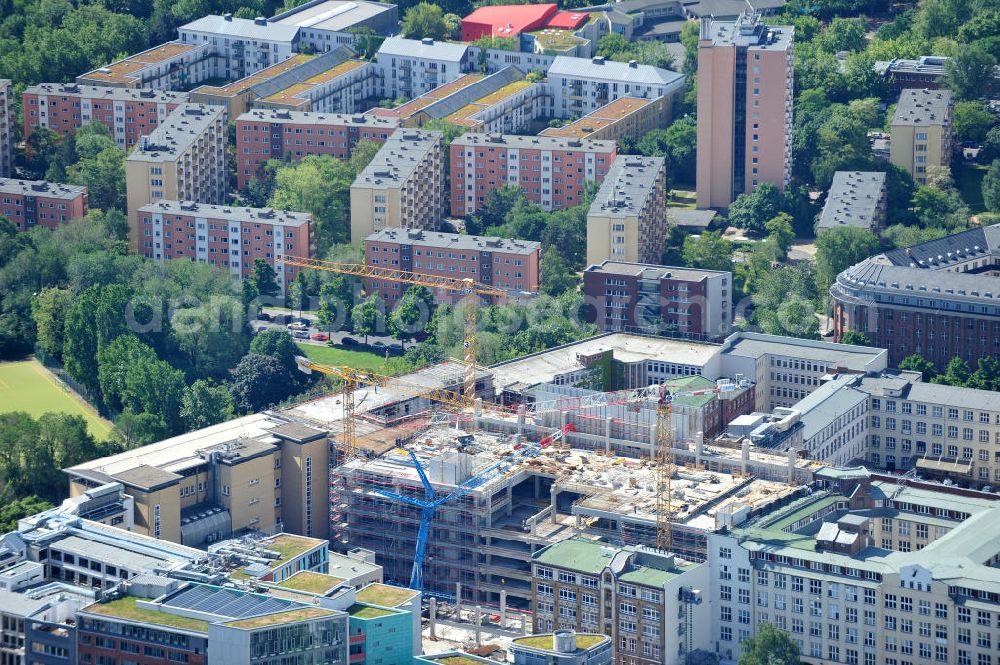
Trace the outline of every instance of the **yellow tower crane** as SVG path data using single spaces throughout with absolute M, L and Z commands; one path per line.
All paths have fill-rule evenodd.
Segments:
M 674 470 L 672 446 L 672 405 L 673 395 L 661 384 L 657 407 L 656 435 L 655 442 L 656 449 L 653 454 L 655 463 L 656 501 L 656 548 L 662 551 L 672 550 L 671 529 L 672 509 L 671 511 L 672 477 Z
M 477 324 L 479 297 L 502 297 L 510 295 L 507 291 L 493 286 L 478 283 L 469 278 L 456 278 L 419 273 L 363 264 L 333 262 L 316 259 L 291 256 L 285 256 L 282 261 L 287 265 L 404 284 L 424 286 L 430 289 L 441 289 L 454 293 L 459 293 L 467 296 L 463 302 L 464 336 L 463 342 L 464 352 L 464 371 L 463 394 L 467 404 L 471 405 L 476 397 Z

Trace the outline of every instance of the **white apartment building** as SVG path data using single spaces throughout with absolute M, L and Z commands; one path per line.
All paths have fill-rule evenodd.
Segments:
M 403 98 L 412 99 L 459 78 L 473 66 L 469 46 L 461 43 L 442 42 L 431 39 L 414 40 L 397 37 L 390 37 L 385 39 L 376 56 L 376 62 L 381 74 L 381 97 L 390 99 Z
M 652 100 L 665 96 L 669 100 L 666 108 L 671 108 L 675 98 L 684 88 L 684 77 L 679 73 L 630 61 L 626 63 L 614 62 L 598 56 L 591 59 L 563 56 L 555 57 L 547 72 L 551 103 L 552 116 L 558 118 L 580 117 L 622 97 L 633 97 Z
M 233 17 L 231 13 L 223 15 L 207 15 L 178 28 L 180 42 L 187 44 L 211 44 L 216 58 L 216 76 L 230 80 L 241 79 L 291 57 L 298 49 L 298 36 L 299 30 L 298 26 L 269 23 L 266 18 L 244 19 Z

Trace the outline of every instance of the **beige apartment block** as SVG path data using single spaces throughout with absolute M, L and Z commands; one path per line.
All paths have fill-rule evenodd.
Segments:
M 589 210 L 587 218 L 587 265 L 594 265 L 609 260 L 624 262 L 659 264 L 661 260 L 667 229 L 665 206 L 665 160 L 660 157 L 618 156 L 603 182 Z
M 358 175 L 351 188 L 351 242 L 359 244 L 372 233 L 388 228 L 406 228 L 435 229 L 444 214 L 445 201 L 444 184 L 443 136 L 441 132 L 409 129 L 399 129 L 387 140 L 370 164 Z
M 743 11 L 735 21 L 717 21 L 702 19 L 698 52 L 697 207 L 702 208 L 726 208 L 740 194 L 752 192 L 760 183 L 772 183 L 783 190 L 791 178 L 791 157 L 793 86 L 793 26 L 766 26 L 755 11 Z
M 127 207 L 130 230 L 130 247 L 134 253 L 140 250 L 140 235 L 138 225 L 138 209 L 161 199 L 191 201 L 199 203 L 220 204 L 225 202 L 227 188 L 225 107 L 187 103 L 179 106 L 149 135 L 141 139 L 139 144 L 126 160 Z
M 0 178 L 10 177 L 13 171 L 14 119 L 11 86 L 13 82 L 9 79 L 0 79 Z
M 890 162 L 908 171 L 919 184 L 926 183 L 928 166 L 949 166 L 952 149 L 952 96 L 949 90 L 903 89 L 891 122 Z

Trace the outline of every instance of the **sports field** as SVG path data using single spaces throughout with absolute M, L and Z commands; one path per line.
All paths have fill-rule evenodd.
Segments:
M 91 434 L 101 440 L 106 439 L 112 430 L 112 424 L 101 417 L 86 403 L 65 387 L 36 360 L 0 363 L 0 412 L 24 411 L 36 417 L 46 412 L 59 412 L 82 416 L 87 420 Z

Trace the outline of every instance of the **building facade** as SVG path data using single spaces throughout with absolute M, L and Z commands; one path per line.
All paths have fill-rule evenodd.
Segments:
M 380 71 L 381 85 L 380 97 L 391 99 L 401 98 L 412 99 L 459 78 L 473 67 L 468 45 L 436 41 L 432 39 L 413 40 L 390 36 L 382 44 L 376 56 L 376 62 Z
M 742 13 L 735 21 L 718 21 L 702 18 L 698 48 L 698 144 L 696 188 L 698 208 L 725 208 L 741 194 L 751 193 L 758 184 L 771 183 L 783 190 L 790 180 L 792 164 L 793 82 L 793 26 L 767 26 L 752 8 Z
M 299 28 L 299 45 L 317 52 L 330 51 L 340 45 L 352 46 L 355 41 L 354 29 L 369 28 L 379 35 L 391 35 L 398 31 L 399 15 L 397 7 L 388 3 L 353 0 L 312 0 L 283 12 L 269 19 L 269 23 Z
M 568 139 L 584 139 L 616 141 L 623 138 L 638 139 L 652 129 L 668 126 L 670 112 L 667 97 L 649 100 L 636 97 L 620 97 L 578 119 L 560 127 L 549 127 L 540 132 L 540 136 Z
M 132 55 L 76 77 L 76 84 L 90 86 L 161 90 L 185 90 L 203 81 L 216 77 L 216 62 L 214 45 L 206 41 L 198 44 L 188 44 L 177 41 L 171 41 L 136 54 Z
M 308 155 L 330 155 L 342 160 L 348 160 L 358 141 L 365 140 L 384 143 L 398 127 L 396 119 L 361 115 L 348 115 L 333 113 L 303 112 L 283 110 L 254 110 L 239 116 L 236 122 L 237 186 L 243 190 L 251 180 L 262 177 L 261 167 L 270 159 L 296 161 Z
M 516 293 L 537 293 L 540 287 L 540 266 L 541 244 L 537 242 L 455 234 L 405 228 L 391 228 L 376 232 L 364 239 L 365 265 L 383 267 L 421 274 L 472 280 Z M 366 293 L 379 293 L 388 307 L 392 308 L 405 293 L 407 286 L 397 283 L 366 279 Z M 436 302 L 456 302 L 465 296 L 455 292 L 440 290 L 434 293 Z
M 228 13 L 224 15 L 207 15 L 179 27 L 178 31 L 180 43 L 194 45 L 211 44 L 215 61 L 215 76 L 229 80 L 241 79 L 290 58 L 298 50 L 299 36 L 299 27 L 272 23 L 262 17 L 251 19 L 238 18 Z
M 946 73 L 945 67 L 950 58 L 941 56 L 922 56 L 917 59 L 896 58 L 890 61 L 876 61 L 873 67 L 874 71 L 898 92 L 908 88 L 937 89 L 942 88 Z
M 190 104 L 182 104 L 148 136 L 143 138 L 138 146 L 126 159 L 126 185 L 131 247 L 134 252 L 140 252 L 142 234 L 138 224 L 138 212 L 141 207 L 163 199 L 213 204 L 223 203 L 227 194 L 226 137 L 225 107 Z
M 0 178 L 0 216 L 6 217 L 20 231 L 29 230 L 37 226 L 55 228 L 72 220 L 84 217 L 88 209 L 88 192 L 86 186 L 67 185 L 42 181 L 28 181 Z
M 583 292 L 592 308 L 593 316 L 587 319 L 605 331 L 622 330 L 644 330 L 702 339 L 726 337 L 731 326 L 732 294 L 732 276 L 730 272 L 693 269 L 620 262 L 607 260 L 588 267 L 583 274 Z
M 490 134 L 470 134 L 456 137 L 451 144 L 451 213 L 454 217 L 471 215 L 484 204 L 489 193 L 505 185 L 520 186 L 526 197 L 546 210 L 569 208 L 580 204 L 586 192 L 586 182 L 602 183 L 617 155 L 616 142 Z
M 11 88 L 13 82 L 9 79 L 0 79 L 0 178 L 6 178 L 12 176 L 14 165 L 14 144 L 15 140 L 14 125 L 15 119 L 13 111 L 13 102 Z
M 140 138 L 151 133 L 179 106 L 188 101 L 188 94 L 159 90 L 68 84 L 44 83 L 26 88 L 22 96 L 24 111 L 24 139 L 26 143 L 37 128 L 48 128 L 64 137 L 73 136 L 78 128 L 91 122 L 98 122 L 108 128 L 119 147 L 127 149 L 138 143 Z
M 949 166 L 952 152 L 952 96 L 950 90 L 904 89 L 901 93 L 891 121 L 890 161 L 910 173 L 916 182 L 923 184 L 927 181 L 928 166 Z
M 667 223 L 665 208 L 665 160 L 660 157 L 618 156 L 597 193 L 587 215 L 587 264 L 592 265 L 607 261 L 655 264 L 660 262 L 666 239 Z
M 358 175 L 351 187 L 351 242 L 360 245 L 363 240 L 374 232 L 389 228 L 402 228 L 435 229 L 444 215 L 445 204 L 444 181 L 443 135 L 436 131 L 401 129 L 393 133 L 366 168 Z
M 634 62 L 620 63 L 597 57 L 591 59 L 563 56 L 557 56 L 547 71 L 549 91 L 551 95 L 551 117 L 566 118 L 583 116 L 623 97 L 653 100 L 663 97 L 667 100 L 666 109 L 671 108 L 676 97 L 681 94 L 684 86 L 684 76 L 675 72 Z

